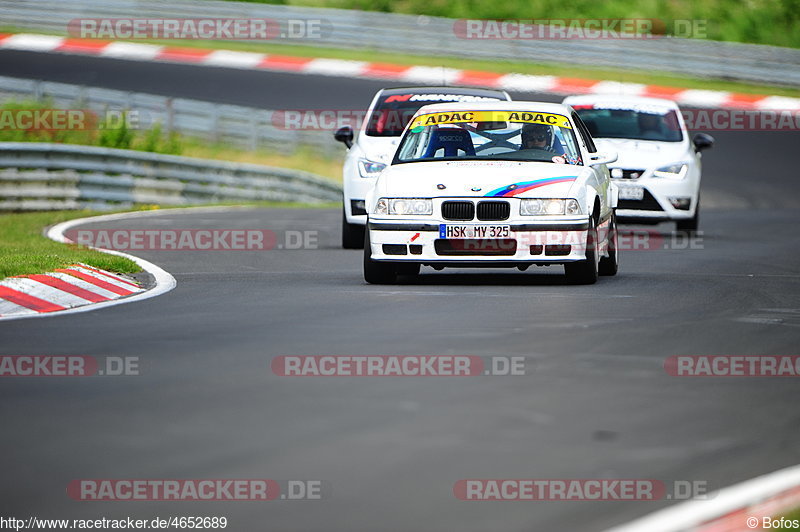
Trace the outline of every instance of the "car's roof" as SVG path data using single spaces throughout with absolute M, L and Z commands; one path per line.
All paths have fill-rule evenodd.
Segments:
M 498 90 L 469 87 L 428 86 L 424 87 L 405 87 L 386 89 L 382 89 L 381 94 L 386 96 L 400 94 L 406 94 L 410 93 L 417 94 L 444 94 L 467 95 L 493 97 L 499 97 L 505 100 L 506 92 L 502 90 Z
M 615 95 L 580 95 L 578 96 L 569 96 L 562 102 L 566 105 L 574 106 L 579 105 L 592 105 L 601 107 L 605 105 L 616 107 L 621 106 L 659 106 L 677 110 L 678 106 L 674 101 L 661 98 L 656 98 L 635 96 Z
M 533 112 L 554 113 L 569 116 L 569 110 L 566 106 L 559 104 L 529 101 L 500 101 L 496 102 L 452 102 L 427 105 L 419 109 L 418 114 L 426 114 L 436 112 L 450 112 L 480 110 L 515 111 L 526 112 Z

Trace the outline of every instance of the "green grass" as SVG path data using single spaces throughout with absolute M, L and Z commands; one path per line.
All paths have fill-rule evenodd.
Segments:
M 42 234 L 45 227 L 68 220 L 99 214 L 93 211 L 58 211 L 27 213 L 0 214 L 0 278 L 17 275 L 42 273 L 80 262 L 99 268 L 120 273 L 134 273 L 142 270 L 131 260 L 103 253 L 74 245 L 67 245 L 50 240 Z
M 713 90 L 794 97 L 800 97 L 800 88 L 763 84 L 745 83 L 726 80 L 687 77 L 655 70 L 646 72 L 639 71 L 589 67 L 580 65 L 548 64 L 523 61 L 478 60 L 465 58 L 391 53 L 366 48 L 346 49 L 286 44 L 237 41 L 205 41 L 201 40 L 173 41 L 144 40 L 136 42 L 191 48 L 222 49 L 304 57 L 325 58 L 391 63 L 403 65 L 435 66 L 502 73 L 516 73 L 536 75 L 549 75 L 602 81 L 607 80 L 691 89 Z M 44 33 L 32 30 L 0 26 L 0 32 L 17 33 Z M 387 82 L 387 85 L 397 85 L 397 82 Z
M 702 1 L 684 0 L 572 0 L 505 0 L 501 2 L 488 0 L 244 0 L 259 3 L 350 9 L 472 19 L 634 19 L 657 19 L 664 22 L 663 34 L 676 34 L 674 20 L 707 20 L 707 28 L 702 34 L 689 36 L 707 39 L 792 47 L 800 47 L 800 0 L 706 0 Z M 678 30 L 678 36 L 687 36 Z
M 800 507 L 784 515 L 787 520 L 796 520 L 800 521 Z M 782 527 L 781 528 L 777 528 L 774 530 L 797 530 L 797 528 Z

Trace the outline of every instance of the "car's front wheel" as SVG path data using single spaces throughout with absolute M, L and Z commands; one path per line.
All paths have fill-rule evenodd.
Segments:
M 361 249 L 364 243 L 365 227 L 361 225 L 348 223 L 344 209 L 342 210 L 342 247 L 345 249 Z
M 579 261 L 564 264 L 565 272 L 568 281 L 574 284 L 593 284 L 597 282 L 599 273 L 599 256 L 597 248 L 598 237 L 596 224 L 594 218 L 590 218 L 589 228 L 587 232 L 586 251 L 586 259 Z
M 369 230 L 365 231 L 364 244 L 363 270 L 365 282 L 372 284 L 396 284 L 398 279 L 398 271 L 395 264 L 376 261 L 372 260 L 371 255 L 371 248 Z
M 598 271 L 599 275 L 606 276 L 614 276 L 618 271 L 619 260 L 618 253 L 618 231 L 617 227 L 616 214 L 613 213 L 609 224 L 608 243 L 608 257 L 603 257 L 599 259 Z

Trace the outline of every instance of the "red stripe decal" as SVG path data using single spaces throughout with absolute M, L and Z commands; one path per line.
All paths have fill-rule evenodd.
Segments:
M 71 284 L 61 279 L 44 275 L 29 275 L 27 278 L 74 295 L 92 302 L 100 302 L 109 300 L 109 298 L 77 286 Z
M 58 269 L 54 271 L 69 274 L 112 292 L 123 296 L 132 294 L 133 292 L 124 288 L 112 284 L 96 278 L 92 276 L 76 270 L 70 269 Z
M 65 310 L 66 308 L 55 304 L 4 286 L 0 286 L 0 298 L 4 299 L 20 306 L 39 312 L 51 312 Z
M 124 279 L 120 278 L 102 270 L 97 269 L 88 265 L 76 264 L 71 267 L 80 267 L 94 272 L 105 276 L 115 280 L 126 284 L 138 289 L 140 287 L 134 283 L 128 281 Z
M 567 182 L 571 182 L 576 180 L 576 178 L 561 178 L 563 179 L 552 180 L 547 182 L 539 183 L 517 188 L 503 194 L 502 197 L 509 197 L 514 196 L 527 191 L 537 188 L 554 184 Z

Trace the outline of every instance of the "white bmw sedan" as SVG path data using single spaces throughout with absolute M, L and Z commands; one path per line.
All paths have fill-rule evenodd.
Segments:
M 533 102 L 500 102 L 492 103 L 457 103 L 430 105 L 420 109 L 410 121 L 390 165 L 380 175 L 366 199 L 368 218 L 364 256 L 364 276 L 368 283 L 395 283 L 399 276 L 419 274 L 421 264 L 436 267 L 516 267 L 524 270 L 531 265 L 564 265 L 568 278 L 575 283 L 593 284 L 599 275 L 613 275 L 617 272 L 616 191 L 605 165 L 615 160 L 615 153 L 600 153 L 574 110 L 562 105 Z

